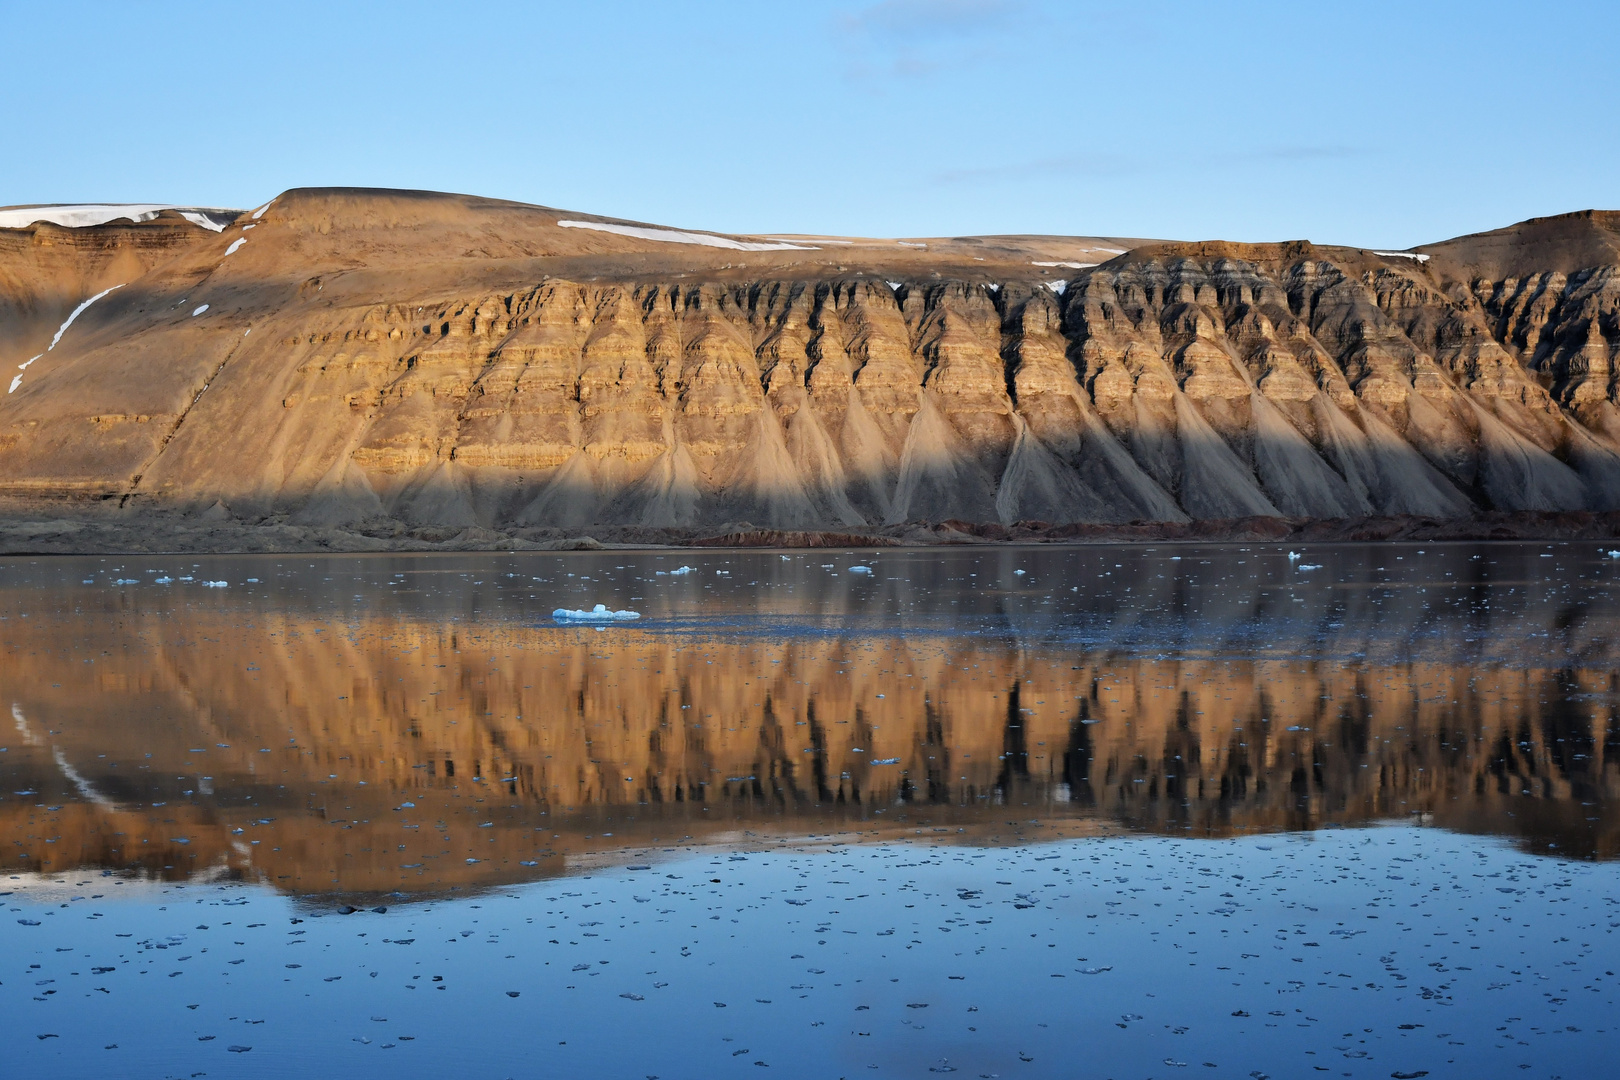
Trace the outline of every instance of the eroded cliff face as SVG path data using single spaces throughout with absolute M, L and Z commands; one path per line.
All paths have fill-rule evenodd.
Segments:
M 1620 422 L 1613 371 L 1620 340 L 1620 241 L 1614 214 L 1573 215 L 1398 255 L 1290 244 L 1140 244 L 1071 238 L 962 238 L 940 241 L 729 240 L 725 249 L 601 230 L 608 223 L 535 207 L 421 193 L 295 191 L 217 234 L 172 221 L 30 234 L 73 233 L 96 272 L 54 270 L 58 300 L 43 306 L 24 230 L 0 231 L 0 289 L 8 290 L 0 352 L 23 376 L 0 402 L 0 491 L 13 500 L 137 515 L 158 510 L 248 523 L 346 529 L 381 537 L 477 529 L 502 537 L 596 527 L 867 529 L 922 521 L 1173 522 L 1269 515 L 1312 518 L 1620 509 Z M 111 285 L 50 348 L 52 320 Z M 158 225 L 184 243 L 135 242 Z

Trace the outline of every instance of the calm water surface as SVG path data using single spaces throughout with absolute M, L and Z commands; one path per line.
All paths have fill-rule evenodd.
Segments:
M 0 884 L 0 1022 L 18 1076 L 381 1075 L 436 1069 L 470 1077 L 965 1076 L 1003 1077 L 1594 1076 L 1609 1068 L 1620 922 L 1620 716 L 1620 559 L 1591 544 L 1283 547 L 1269 545 L 831 552 L 618 552 L 450 556 L 7 559 L 0 569 Z M 605 629 L 557 624 L 550 612 L 602 603 L 643 616 Z

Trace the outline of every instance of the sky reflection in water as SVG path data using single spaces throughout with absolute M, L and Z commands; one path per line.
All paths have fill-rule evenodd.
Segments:
M 1592 545 L 1280 548 L 1257 546 L 846 552 L 11 560 L 0 575 L 0 663 L 15 731 L 0 754 L 0 997 L 15 1054 L 56 1075 L 383 1070 L 451 1066 L 476 1077 L 587 1069 L 598 1075 L 1028 1075 L 1301 1074 L 1576 1075 L 1592 1066 L 1612 1012 L 1617 831 L 1611 795 L 1620 761 L 1612 584 L 1620 564 Z M 604 630 L 554 625 L 550 609 L 599 603 L 643 611 L 641 621 Z

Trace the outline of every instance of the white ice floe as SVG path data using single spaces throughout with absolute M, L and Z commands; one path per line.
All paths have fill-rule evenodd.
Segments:
M 228 582 L 223 580 L 211 581 L 206 580 L 202 582 L 203 587 L 216 588 L 224 588 L 228 587 Z
M 121 287 L 123 283 L 110 287 L 84 301 L 75 308 L 60 326 L 47 349 L 47 353 L 54 349 L 68 329 L 81 313 L 98 300 Z M 13 378 L 7 394 L 15 392 L 22 380 L 22 375 Z M 46 354 L 41 353 L 18 367 L 23 370 Z
M 196 317 L 199 316 L 208 310 L 210 305 L 206 303 L 204 303 L 195 308 L 191 313 L 192 317 Z
M 1322 569 L 1322 564 L 1302 564 L 1298 569 L 1302 571 L 1312 571 Z
M 1068 285 L 1068 280 L 1058 279 L 1042 283 L 1058 295 L 1063 295 Z
M 1425 263 L 1431 259 L 1429 255 L 1416 253 L 1398 252 L 1374 251 L 1373 254 L 1383 257 L 1390 258 L 1401 258 L 1412 259 L 1420 263 Z
M 231 255 L 246 243 L 246 237 L 239 237 L 229 245 L 225 253 L 226 256 Z
M 1021 569 L 1017 569 L 1013 571 L 1015 576 L 1023 576 L 1027 574 L 1027 571 Z
M 654 576 L 679 576 L 692 573 L 694 568 L 684 565 L 674 570 L 668 571 L 656 571 Z
M 1289 561 L 1297 561 L 1302 557 L 1301 553 L 1293 551 L 1287 551 L 1287 557 Z
M 552 616 L 554 620 L 565 622 L 607 622 L 640 619 L 640 612 L 626 610 L 614 611 L 599 603 L 590 611 L 560 608 L 553 611 Z
M 1620 559 L 1620 550 L 1610 550 L 1605 554 L 1611 558 Z
M 812 246 L 781 242 L 762 243 L 736 240 L 727 237 L 668 229 L 571 220 L 558 220 L 558 227 L 585 229 L 653 241 L 705 246 L 745 251 L 796 250 L 819 250 Z
M 1082 269 L 1094 267 L 1098 265 L 1097 263 L 1059 261 L 1032 261 L 1032 265 L 1040 267 L 1057 267 L 1078 269 Z
M 873 567 L 862 565 L 856 565 L 849 568 L 849 573 L 864 574 L 869 574 L 873 573 Z
M 0 210 L 0 228 L 26 228 L 38 222 L 46 222 L 72 228 L 91 227 L 123 219 L 138 223 L 154 220 L 163 210 L 177 210 L 186 220 L 216 232 L 221 231 L 239 211 L 225 209 L 181 207 L 169 204 L 72 204 L 17 208 Z

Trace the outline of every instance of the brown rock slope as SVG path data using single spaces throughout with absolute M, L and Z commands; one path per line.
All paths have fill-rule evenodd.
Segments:
M 908 242 L 683 234 L 514 203 L 421 192 L 292 190 L 216 234 L 166 213 L 147 223 L 0 230 L 0 361 L 19 377 L 0 402 L 0 497 L 10 523 L 73 520 L 99 527 L 185 522 L 274 531 L 279 545 L 469 538 L 498 545 L 568 533 L 684 537 L 748 527 L 897 533 L 914 522 L 1172 523 L 1272 516 L 1317 520 L 1412 515 L 1447 521 L 1500 512 L 1620 510 L 1620 419 L 1612 370 L 1620 337 L 1620 215 L 1587 211 L 1397 254 L 1295 244 L 1153 243 L 1058 237 L 988 237 Z

